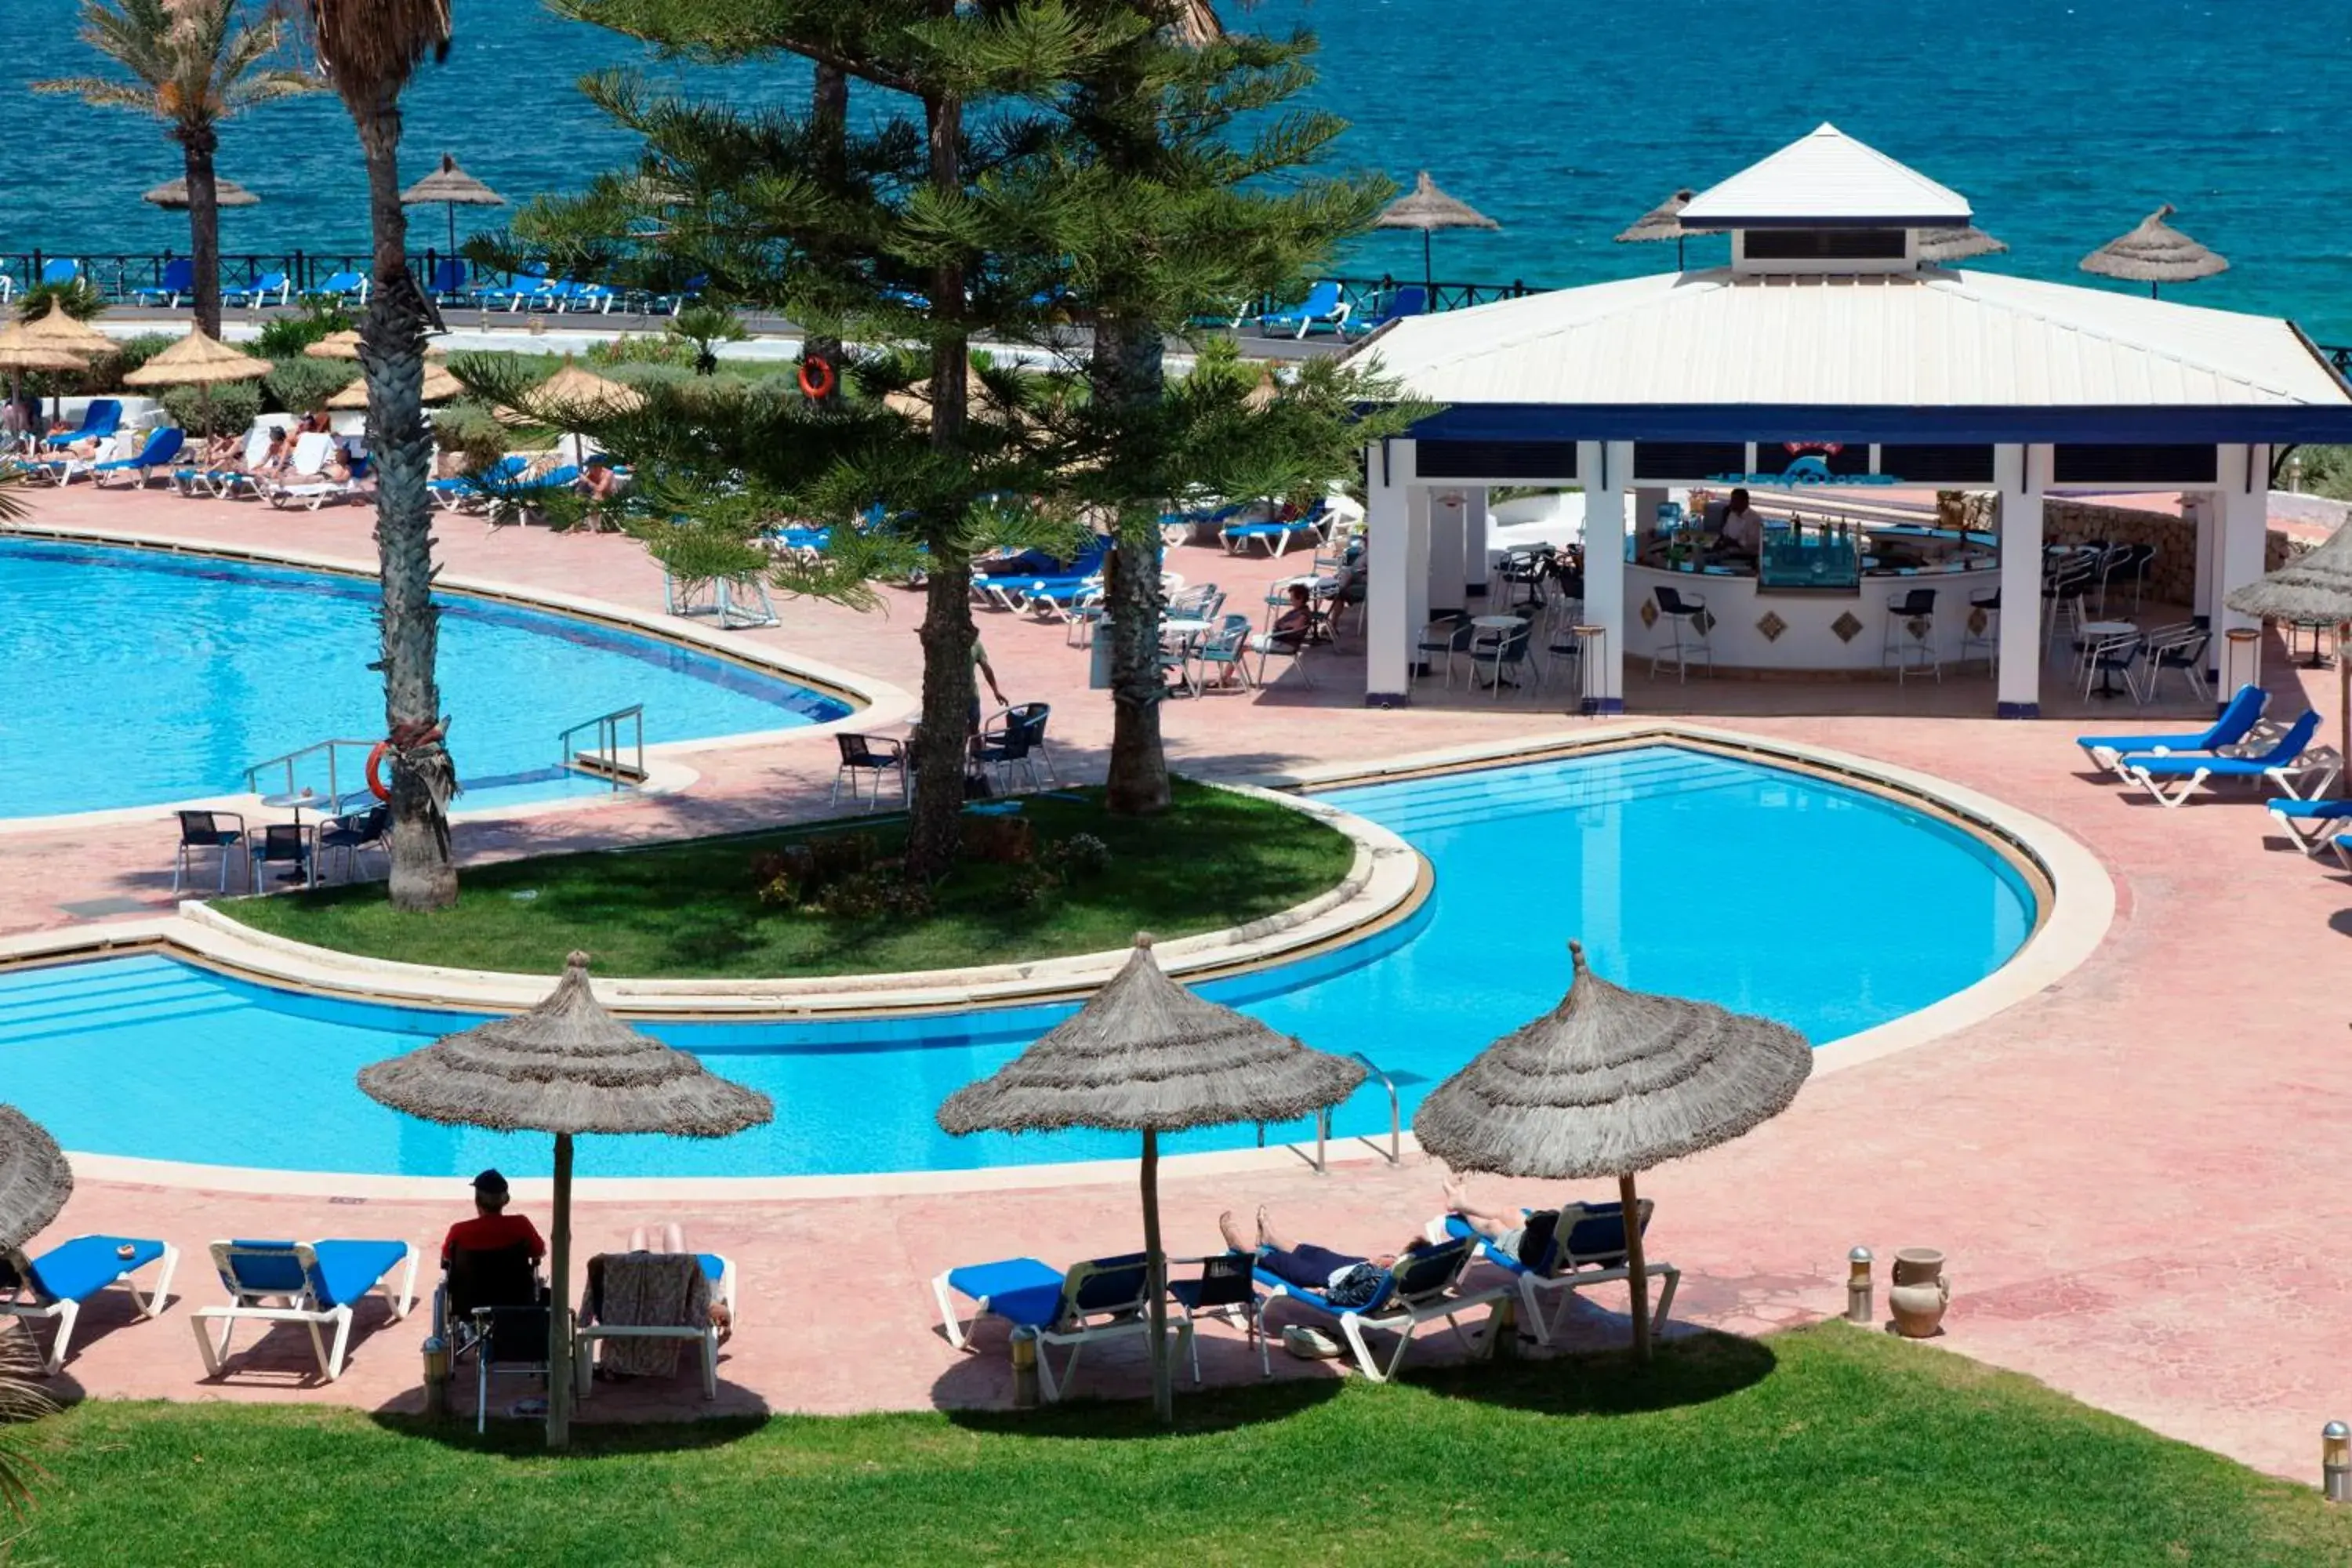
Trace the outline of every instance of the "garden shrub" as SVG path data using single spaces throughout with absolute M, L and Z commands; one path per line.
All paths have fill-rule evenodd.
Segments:
M 359 374 L 356 363 L 297 356 L 278 359 L 264 383 L 278 407 L 297 415 L 320 411 L 330 398 L 348 385 Z
M 167 416 L 193 439 L 216 435 L 243 433 L 250 428 L 262 411 L 263 394 L 258 382 L 249 380 L 214 385 L 205 390 L 188 385 L 166 389 L 161 400 Z

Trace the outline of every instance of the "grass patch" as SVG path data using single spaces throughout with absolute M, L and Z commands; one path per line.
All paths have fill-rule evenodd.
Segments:
M 1353 863 L 1353 842 L 1334 829 L 1287 806 L 1178 780 L 1171 811 L 1146 820 L 1111 816 L 1097 790 L 1067 791 L 1075 799 L 1024 798 L 1041 846 L 1084 831 L 1106 841 L 1112 856 L 1108 868 L 1026 905 L 1009 895 L 1017 869 L 995 864 L 964 865 L 939 889 L 929 918 L 849 917 L 763 905 L 756 899 L 753 860 L 788 843 L 848 826 L 872 830 L 892 852 L 903 837 L 903 822 L 840 823 L 635 848 L 530 858 L 466 869 L 457 907 L 433 915 L 395 915 L 378 883 L 224 901 L 218 908 L 257 930 L 327 948 L 396 961 L 525 973 L 556 973 L 574 947 L 593 952 L 599 974 L 644 977 L 791 977 L 934 969 L 1035 959 L 1118 948 L 1141 930 L 1170 938 L 1237 925 L 1289 909 L 1338 885 Z
M 289 1405 L 86 1404 L 29 1429 L 32 1450 L 49 1474 L 12 1560 L 18 1564 L 216 1563 L 283 1562 L 655 1563 L 1367 1564 L 1740 1563 L 1756 1564 L 2294 1563 L 2352 1560 L 2352 1518 L 2295 1487 L 2084 1406 L 2025 1378 L 1834 1323 L 1757 1342 L 1706 1335 L 1666 1346 L 1647 1375 L 1616 1357 L 1467 1369 L 1385 1387 L 1302 1383 L 1179 1397 L 1180 1430 L 1159 1436 L 1145 1407 L 1076 1405 L 1031 1416 L 914 1415 L 577 1430 L 578 1451 L 552 1460 L 514 1423 L 478 1444 L 470 1428 Z

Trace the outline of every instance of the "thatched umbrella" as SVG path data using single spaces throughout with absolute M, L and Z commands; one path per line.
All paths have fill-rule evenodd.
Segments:
M 462 396 L 465 389 L 446 365 L 428 357 L 422 383 L 420 401 L 426 404 L 438 404 Z M 329 398 L 325 406 L 334 410 L 360 410 L 368 407 L 367 385 L 362 375 Z
M 506 205 L 506 199 L 458 167 L 453 156 L 444 153 L 438 168 L 404 191 L 401 199 L 404 205 L 440 204 L 447 208 L 449 254 L 457 253 L 455 235 L 455 205 Z
M 209 385 L 217 384 L 266 377 L 273 370 L 270 363 L 221 342 L 193 326 L 188 334 L 122 377 L 126 385 L 138 387 L 194 385 L 198 390 L 205 433 L 209 434 Z
M 1078 1013 L 1044 1036 L 997 1072 L 950 1095 L 936 1114 L 947 1132 L 1053 1131 L 1081 1128 L 1142 1133 L 1140 1190 L 1150 1284 L 1154 1405 L 1162 1421 L 1173 1419 L 1166 1337 L 1166 1264 L 1160 1238 L 1157 1180 L 1159 1134 L 1198 1127 L 1296 1120 L 1343 1101 L 1364 1079 L 1362 1063 L 1314 1050 L 1244 1015 L 1199 997 L 1164 974 L 1150 954 L 1151 937 L 1139 934 L 1128 963 Z
M 361 333 L 355 330 L 346 330 L 331 333 L 305 346 L 302 352 L 308 357 L 357 362 L 359 356 Z
M 72 1171 L 55 1140 L 44 1128 L 12 1105 L 0 1105 L 0 1247 L 21 1247 L 38 1234 L 61 1210 L 73 1189 Z
M 2167 203 L 2126 234 L 2095 249 L 2079 264 L 2082 270 L 2124 279 L 2148 282 L 2152 299 L 2161 283 L 2188 281 L 2226 271 L 2230 265 L 2225 258 L 2167 223 L 2176 210 Z
M 726 1136 L 770 1121 L 774 1111 L 767 1096 L 707 1072 L 697 1058 L 640 1034 L 608 1014 L 591 994 L 587 953 L 574 951 L 551 995 L 527 1013 L 488 1022 L 360 1071 L 358 1084 L 368 1096 L 400 1111 L 445 1124 L 554 1133 L 554 1179 L 550 1263 L 554 1294 L 551 1321 L 548 1438 L 551 1447 L 567 1444 L 572 1386 L 570 1318 L 570 1215 L 573 1136 L 585 1133 L 647 1133 L 710 1138 Z
M 1373 220 L 1375 227 L 1417 229 L 1423 234 L 1424 248 L 1424 287 L 1433 294 L 1433 273 L 1431 247 L 1432 232 L 1443 228 L 1480 228 L 1497 231 L 1502 226 L 1437 187 L 1427 170 L 1418 173 L 1414 190 L 1387 205 Z
M 2332 624 L 2336 627 L 2339 679 L 2339 746 L 2352 740 L 2352 658 L 2345 652 L 2345 639 L 2352 634 L 2352 524 L 2347 524 L 2313 549 L 2284 563 L 2279 569 L 2231 592 L 2225 598 L 2229 609 L 2270 620 L 2304 624 Z M 2352 798 L 2352 783 L 2339 774 L 2337 788 Z
M 1677 270 L 1682 269 L 1684 262 L 1684 240 L 1694 231 L 1682 226 L 1679 215 L 1696 194 L 1690 188 L 1679 188 L 1664 202 L 1646 213 L 1633 224 L 1614 237 L 1616 243 L 1657 243 L 1672 239 L 1677 246 Z
M 117 352 L 120 345 L 111 338 L 69 315 L 61 300 L 53 297 L 42 316 L 19 324 L 15 330 L 24 342 L 85 357 L 101 356 Z
M 1423 1149 L 1456 1170 L 1555 1181 L 1615 1176 L 1619 1182 L 1630 1269 L 1636 1358 L 1646 1360 L 1650 1350 L 1649 1304 L 1634 1175 L 1643 1169 L 1728 1142 L 1786 1109 L 1810 1071 L 1812 1053 L 1803 1037 L 1781 1025 L 1704 1003 L 1630 991 L 1591 973 L 1580 942 L 1570 942 L 1574 970 L 1570 991 L 1559 1007 L 1495 1042 L 1423 1100 L 1412 1124 Z
M 143 193 L 141 200 L 169 210 L 184 210 L 190 205 L 185 178 L 174 179 Z M 258 205 L 262 198 L 231 180 L 216 179 L 216 204 L 222 207 Z
M 2008 251 L 2006 244 L 1972 226 L 1922 230 L 1919 237 L 1917 258 L 1921 261 L 1940 264 Z
M 27 371 L 86 371 L 89 367 L 87 359 L 60 348 L 28 340 L 21 323 L 11 323 L 0 330 L 0 368 L 9 372 L 11 404 L 22 399 L 22 374 Z

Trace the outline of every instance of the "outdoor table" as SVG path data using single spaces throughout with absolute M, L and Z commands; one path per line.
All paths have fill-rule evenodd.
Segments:
M 1528 624 L 1528 617 L 1508 614 L 1492 614 L 1473 617 L 1471 623 L 1474 627 L 1500 634 L 1496 639 L 1497 648 L 1507 640 L 1510 629 L 1526 627 Z M 1500 676 L 1498 660 L 1495 680 L 1485 689 L 1491 689 L 1496 684 L 1517 688 L 1517 682 L 1503 681 Z
M 302 826 L 302 812 L 304 808 L 333 804 L 309 787 L 299 790 L 263 796 L 261 805 L 276 809 L 292 809 L 293 826 L 299 830 Z M 303 869 L 298 868 L 293 870 L 280 873 L 278 879 L 284 882 L 297 882 L 308 879 Z M 315 864 L 316 850 L 314 842 L 312 852 Z
M 2137 630 L 2136 624 L 2123 621 L 2096 621 L 2084 624 L 2080 629 L 2086 645 L 2135 634 Z M 2113 681 L 2114 669 L 2110 667 L 2100 669 L 2100 685 L 2089 694 L 2103 698 L 2112 698 L 2122 693 Z

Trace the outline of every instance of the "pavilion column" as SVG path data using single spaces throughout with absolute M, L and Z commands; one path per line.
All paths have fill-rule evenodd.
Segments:
M 1407 523 L 1406 594 L 1407 601 L 1405 623 L 1410 673 L 1416 676 L 1425 671 L 1413 650 L 1421 630 L 1431 620 L 1431 578 L 1430 563 L 1432 494 L 1429 487 L 1409 482 L 1405 487 L 1405 512 Z
M 1465 521 L 1466 499 L 1460 489 L 1453 488 L 1430 493 L 1426 508 L 1429 520 L 1429 560 L 1427 596 L 1431 617 L 1465 609 L 1466 531 Z
M 1614 714 L 1624 711 L 1623 668 L 1631 622 L 1625 585 L 1624 555 L 1625 501 L 1632 468 L 1631 442 L 1579 442 L 1578 470 L 1585 495 L 1585 613 L 1588 622 L 1607 628 L 1604 643 L 1591 669 L 1583 671 L 1588 713 Z
M 2004 719 L 2038 719 L 2044 645 L 2041 614 L 2044 537 L 2043 483 L 2050 469 L 2051 447 L 2044 446 L 2001 445 L 1995 448 L 1995 477 L 1999 496 L 1999 573 L 2001 606 L 1998 630 L 1997 715 Z
M 1409 589 L 1421 574 L 1411 562 L 1411 535 L 1403 476 L 1412 472 L 1412 440 L 1397 440 L 1367 447 L 1367 494 L 1366 705 L 1382 708 L 1399 707 L 1410 700 L 1410 662 L 1420 625 L 1410 621 Z
M 2233 628 L 2261 628 L 2261 621 L 2227 608 L 2227 595 L 2264 575 L 2267 556 L 2269 446 L 2221 446 L 2216 472 L 2222 482 L 2219 496 L 2214 596 L 2210 604 L 2212 636 L 2209 647 L 2209 680 L 2217 679 L 2221 662 L 2224 633 Z M 2226 700 L 2227 693 L 2216 692 L 2217 700 Z
M 2189 609 L 2192 614 L 2211 615 L 2215 606 L 2213 588 L 2221 534 L 2220 520 L 2222 509 L 2222 495 L 2220 490 L 2184 494 L 2183 506 L 2193 512 L 2194 574 Z
M 1483 486 L 1466 487 L 1464 507 L 1464 593 L 1465 601 L 1482 599 L 1489 590 L 1489 515 L 1487 489 Z

